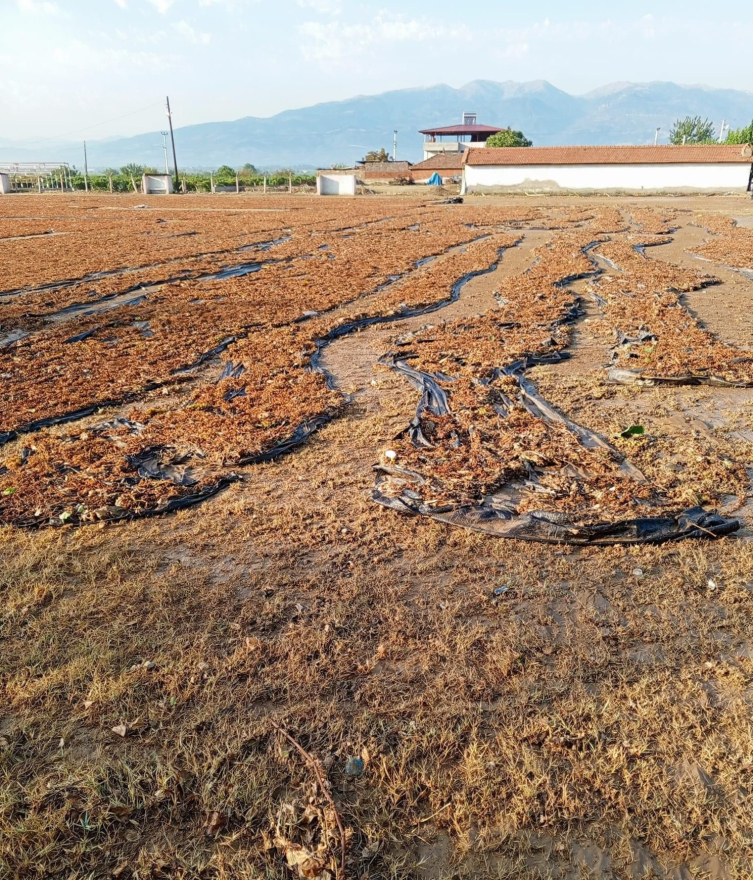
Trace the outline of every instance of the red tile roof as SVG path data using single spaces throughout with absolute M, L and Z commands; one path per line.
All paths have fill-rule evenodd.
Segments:
M 469 135 L 480 134 L 486 134 L 490 135 L 503 131 L 503 128 L 488 126 L 479 124 L 471 125 L 465 125 L 461 124 L 457 125 L 435 128 L 418 132 L 427 135 L 458 135 L 465 134 Z
M 436 170 L 455 170 L 459 172 L 462 170 L 463 158 L 465 151 L 454 153 L 440 153 L 435 155 L 412 166 L 411 171 Z
M 471 148 L 464 153 L 464 162 L 471 166 L 508 165 L 579 165 L 624 164 L 686 164 L 703 163 L 713 164 L 744 163 L 751 164 L 753 160 L 750 154 L 750 148 L 746 149 L 739 145 L 712 144 L 708 145 L 648 146 L 578 146 L 487 148 Z

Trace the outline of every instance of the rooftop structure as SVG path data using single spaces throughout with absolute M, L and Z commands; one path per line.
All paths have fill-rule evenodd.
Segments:
M 460 154 L 470 146 L 479 147 L 485 146 L 488 137 L 505 129 L 497 127 L 478 124 L 476 113 L 464 113 L 462 124 L 433 128 L 420 131 L 425 137 L 424 146 L 424 160 L 441 153 L 453 153 Z

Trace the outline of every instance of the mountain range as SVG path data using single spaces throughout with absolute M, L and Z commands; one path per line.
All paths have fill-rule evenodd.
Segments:
M 522 83 L 476 80 L 458 89 L 445 85 L 399 90 L 285 111 L 267 118 L 248 116 L 234 121 L 210 122 L 178 128 L 175 133 L 180 168 L 210 168 L 225 164 L 237 167 L 249 161 L 259 168 L 322 168 L 336 163 L 351 164 L 370 150 L 384 147 L 391 152 L 394 129 L 398 130 L 398 158 L 418 162 L 422 157 L 420 128 L 460 123 L 463 111 L 476 111 L 480 123 L 521 130 L 537 145 L 572 144 L 653 144 L 656 127 L 661 127 L 660 142 L 666 143 L 670 127 L 679 116 L 698 115 L 712 119 L 718 131 L 723 118 L 733 128 L 749 124 L 753 116 L 753 92 L 660 82 L 611 84 L 581 96 L 572 95 L 544 81 Z M 164 164 L 161 136 L 157 131 L 131 137 L 88 142 L 90 169 L 117 168 L 131 161 L 160 167 Z M 36 148 L 0 138 L 0 161 L 67 161 L 79 167 L 83 164 L 81 143 L 50 141 Z

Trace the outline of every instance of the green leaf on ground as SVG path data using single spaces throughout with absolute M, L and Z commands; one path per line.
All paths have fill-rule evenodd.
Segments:
M 625 439 L 629 439 L 633 437 L 644 436 L 646 432 L 644 427 L 640 425 L 633 425 L 622 432 L 620 436 Z

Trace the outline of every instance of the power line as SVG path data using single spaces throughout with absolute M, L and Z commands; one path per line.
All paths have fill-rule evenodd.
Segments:
M 15 146 L 25 147 L 31 145 L 67 137 L 76 134 L 84 132 L 108 123 L 117 121 L 153 108 L 162 105 L 161 101 L 149 105 L 122 115 L 82 128 L 58 135 L 29 141 Z

